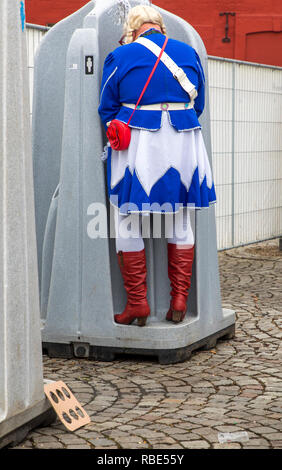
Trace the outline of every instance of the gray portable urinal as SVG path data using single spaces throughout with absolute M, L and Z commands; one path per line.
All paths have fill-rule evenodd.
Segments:
M 188 315 L 183 323 L 175 325 L 165 320 L 170 300 L 170 288 L 167 273 L 167 244 L 165 239 L 147 239 L 145 243 L 148 273 L 148 298 L 151 308 L 151 315 L 146 327 L 118 325 L 114 321 L 114 314 L 122 312 L 126 301 L 125 293 L 116 258 L 114 238 L 90 238 L 88 228 L 94 215 L 93 202 L 107 208 L 109 222 L 111 217 L 105 182 L 105 164 L 101 160 L 105 138 L 97 111 L 103 62 L 107 54 L 116 47 L 122 32 L 122 26 L 115 21 L 117 9 L 122 7 L 115 0 L 97 0 L 57 25 L 48 32 L 38 53 L 35 65 L 34 132 L 34 154 L 36 211 L 37 215 L 38 255 L 42 261 L 41 306 L 43 346 L 50 356 L 85 357 L 112 361 L 117 353 L 129 353 L 158 356 L 160 363 L 171 363 L 186 360 L 194 349 L 214 347 L 218 338 L 235 336 L 235 314 L 233 310 L 222 309 L 221 302 L 216 237 L 215 214 L 213 207 L 196 212 L 196 253 L 188 305 Z M 168 35 L 188 43 L 196 49 L 201 59 L 207 79 L 207 98 L 205 110 L 201 118 L 204 138 L 209 155 L 211 155 L 210 124 L 208 94 L 207 55 L 201 38 L 189 24 L 177 16 L 160 9 L 167 27 Z M 60 62 L 50 63 L 50 59 L 57 54 L 59 48 L 64 49 L 66 57 L 65 66 Z M 51 102 L 45 115 L 39 110 L 50 98 L 52 92 L 57 99 L 51 114 Z M 49 76 L 42 85 L 41 78 L 46 72 Z M 143 2 L 131 1 L 131 7 Z M 48 142 L 52 145 L 52 156 L 49 151 Z M 69 44 L 65 38 L 66 34 L 70 39 Z M 44 143 L 40 143 L 44 133 Z

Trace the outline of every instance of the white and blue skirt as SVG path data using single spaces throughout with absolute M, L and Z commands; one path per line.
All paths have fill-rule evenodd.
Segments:
M 205 208 L 216 202 L 216 197 L 212 173 L 201 130 L 198 128 L 183 132 L 179 132 L 170 124 L 167 112 L 163 112 L 162 121 L 162 127 L 157 131 L 153 131 L 131 128 L 131 140 L 128 150 L 116 151 L 109 148 L 107 163 L 107 174 L 108 192 L 111 204 L 119 208 L 120 214 L 127 214 L 136 212 L 149 213 L 177 213 L 180 208 L 187 207 L 197 209 Z

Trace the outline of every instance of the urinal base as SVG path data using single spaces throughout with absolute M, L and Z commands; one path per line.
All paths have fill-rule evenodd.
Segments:
M 42 343 L 43 353 L 45 353 L 51 358 L 86 358 L 98 361 L 109 362 L 114 361 L 118 356 L 125 355 L 132 355 L 157 357 L 159 364 L 173 364 L 189 360 L 193 351 L 200 350 L 208 350 L 214 348 L 219 339 L 232 339 L 235 335 L 235 323 L 225 328 L 188 346 L 174 349 L 147 349 L 101 346 L 90 345 L 85 343 L 62 343 L 44 342 Z

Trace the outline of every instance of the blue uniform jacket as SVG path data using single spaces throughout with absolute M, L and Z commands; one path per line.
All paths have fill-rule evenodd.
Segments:
M 118 47 L 105 58 L 101 88 L 100 103 L 98 110 L 102 121 L 106 129 L 106 123 L 114 119 L 127 123 L 133 109 L 124 107 L 120 103 L 129 103 L 136 104 L 157 58 L 152 52 L 142 45 L 135 42 Z M 203 69 L 197 52 L 190 46 L 178 40 L 169 39 L 165 51 L 185 72 L 189 79 L 195 86 L 198 92 L 194 108 L 185 110 L 169 111 L 170 123 L 179 131 L 183 131 L 202 127 L 199 123 L 198 118 L 203 111 L 205 98 L 205 81 Z M 191 99 L 164 64 L 160 62 L 140 103 L 144 105 L 159 103 L 174 102 L 188 103 Z M 160 129 L 162 111 L 146 111 L 136 109 L 129 127 L 152 130 L 152 131 Z M 145 34 L 147 38 L 162 47 L 165 37 L 162 33 Z

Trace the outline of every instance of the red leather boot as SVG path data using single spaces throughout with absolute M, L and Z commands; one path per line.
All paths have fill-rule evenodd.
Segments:
M 170 308 L 166 316 L 166 320 L 176 323 L 183 321 L 187 310 L 187 304 L 188 292 L 191 284 L 192 268 L 194 256 L 194 246 L 191 248 L 178 248 L 177 245 L 168 243 L 168 274 L 171 284 L 171 299 Z
M 118 254 L 118 260 L 124 283 L 127 294 L 127 302 L 125 310 L 120 314 L 116 314 L 114 318 L 117 323 L 129 325 L 136 319 L 138 320 L 138 326 L 145 326 L 147 318 L 150 313 L 150 308 L 147 301 L 146 270 L 146 264 L 145 249 L 137 252 L 124 252 L 120 251 Z

